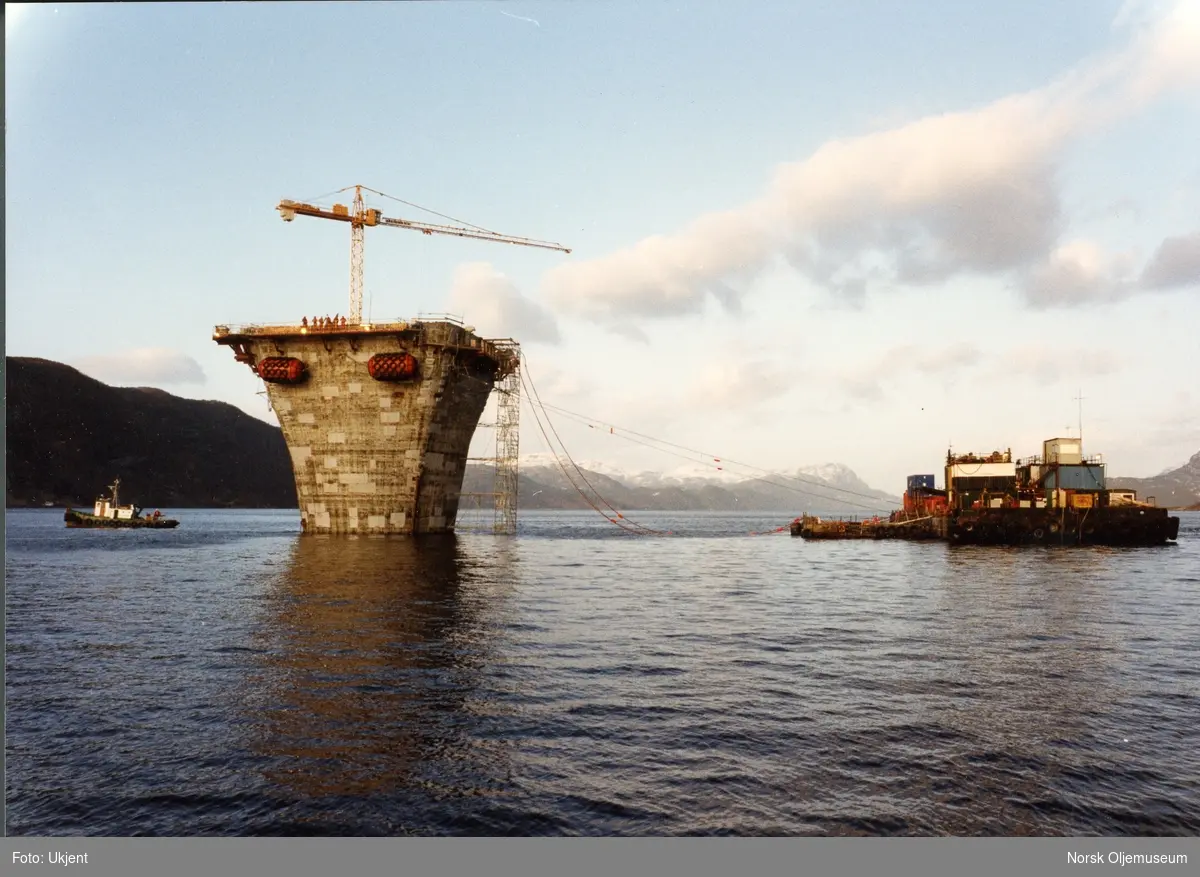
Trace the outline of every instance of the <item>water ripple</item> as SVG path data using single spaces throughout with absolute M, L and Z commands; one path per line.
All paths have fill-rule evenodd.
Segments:
M 181 512 L 182 527 L 161 533 L 66 531 L 57 512 L 9 512 L 7 526 L 7 797 L 10 835 L 1192 835 L 1200 831 L 1200 514 L 1183 513 L 1180 544 L 1164 549 L 995 550 L 898 543 L 807 543 L 787 537 L 739 538 L 780 524 L 754 515 L 646 515 L 646 524 L 688 536 L 641 541 L 575 513 L 529 514 L 517 540 L 478 535 L 410 540 L 298 538 L 294 512 Z

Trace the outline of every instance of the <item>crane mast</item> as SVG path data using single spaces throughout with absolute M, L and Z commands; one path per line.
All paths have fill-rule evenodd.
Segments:
M 357 187 L 354 202 L 354 217 L 351 222 L 351 258 L 349 322 L 356 325 L 361 322 L 364 287 L 363 271 L 364 253 L 364 225 L 362 218 L 365 213 L 365 207 L 361 192 L 361 187 Z
M 362 192 L 363 186 L 356 184 L 351 208 L 337 203 L 330 209 L 283 198 L 276 208 L 284 221 L 291 222 L 297 215 L 336 220 L 350 223 L 351 231 L 350 301 L 347 323 L 357 325 L 362 321 L 364 258 L 364 229 L 381 225 L 418 231 L 428 235 L 440 234 L 554 250 L 570 253 L 570 249 L 556 243 L 502 234 L 471 227 L 424 223 L 400 218 L 386 217 L 377 209 L 366 207 Z

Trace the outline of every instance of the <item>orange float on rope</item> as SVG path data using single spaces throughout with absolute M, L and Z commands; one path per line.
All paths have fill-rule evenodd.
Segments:
M 417 361 L 412 355 L 405 352 L 391 352 L 372 355 L 367 364 L 369 373 L 373 379 L 381 381 L 402 381 L 416 378 L 419 371 L 419 365 Z
M 257 367 L 258 374 L 265 381 L 274 383 L 295 384 L 302 382 L 307 378 L 307 370 L 305 364 L 299 359 L 292 357 L 270 357 L 262 359 Z

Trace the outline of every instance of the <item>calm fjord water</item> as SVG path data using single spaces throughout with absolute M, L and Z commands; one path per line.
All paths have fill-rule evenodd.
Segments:
M 890 542 L 807 543 L 786 535 L 746 536 L 784 523 L 776 516 L 717 514 L 640 515 L 642 522 L 688 534 L 673 538 L 632 538 L 592 514 L 526 513 L 517 539 L 470 534 L 416 539 L 300 537 L 296 512 L 179 511 L 180 529 L 157 532 L 67 531 L 59 509 L 7 513 L 7 803 L 10 835 L 385 834 L 986 834 L 1200 834 L 1200 513 L 1183 513 L 1179 545 L 1157 549 L 998 549 Z

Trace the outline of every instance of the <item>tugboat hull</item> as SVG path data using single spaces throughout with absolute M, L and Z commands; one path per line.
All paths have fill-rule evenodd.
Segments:
M 177 520 L 163 518 L 159 519 L 133 518 L 126 519 L 112 518 L 106 518 L 69 509 L 63 514 L 67 528 L 137 529 L 168 529 L 177 527 L 179 523 Z

